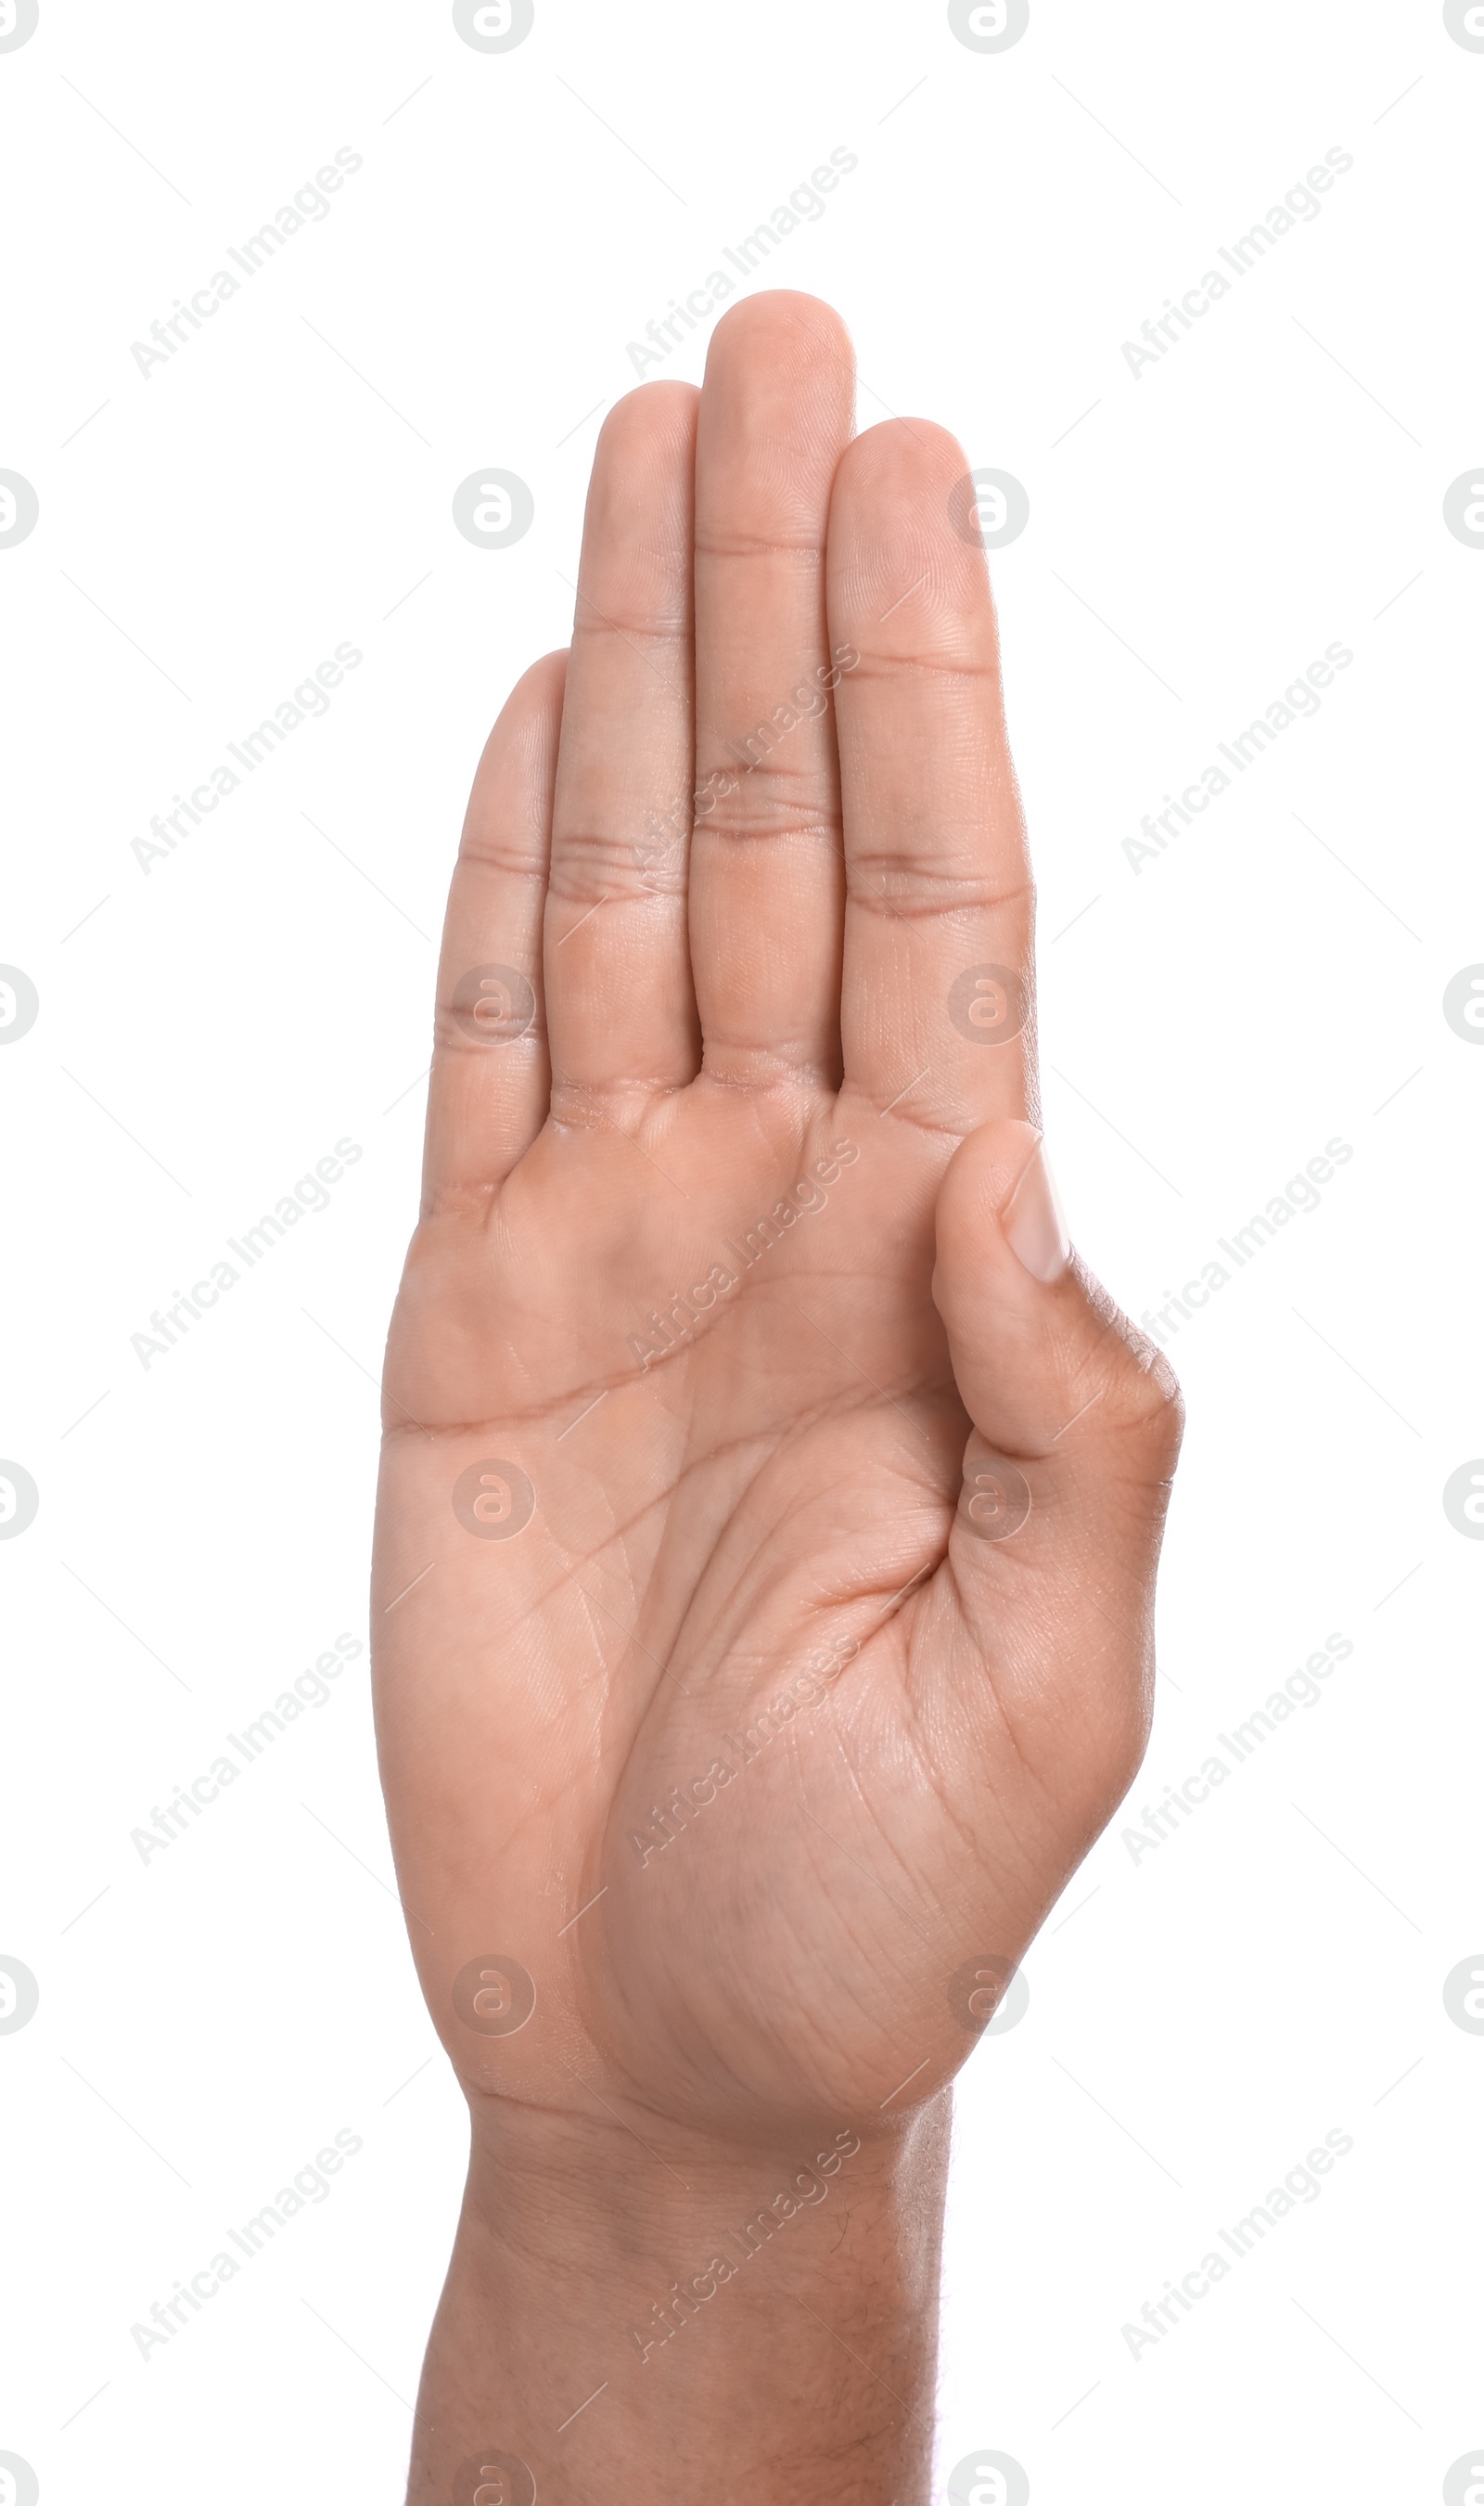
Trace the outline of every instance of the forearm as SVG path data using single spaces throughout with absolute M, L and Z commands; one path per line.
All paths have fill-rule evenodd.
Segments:
M 408 2506 L 530 2506 L 530 2484 L 501 2456 L 528 2467 L 544 2506 L 651 2506 L 703 2496 L 718 2506 L 922 2506 L 929 2492 L 938 2271 L 947 2149 L 946 2093 L 891 2134 L 870 2137 L 828 2121 L 788 2135 L 771 2151 L 725 2149 L 665 2130 L 662 2157 L 651 2155 L 619 2122 L 578 2123 L 516 2106 L 479 2115 L 460 2228 L 425 2367 L 413 2449 Z

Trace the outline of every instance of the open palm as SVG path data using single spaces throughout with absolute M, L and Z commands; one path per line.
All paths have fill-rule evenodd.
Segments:
M 744 2140 L 821 2117 L 878 2125 L 938 2091 L 967 2054 L 1030 1935 L 1124 1789 L 1144 1742 L 1153 1569 L 1179 1414 L 1169 1375 L 1067 1251 L 1033 1128 L 1032 894 L 1001 705 L 994 622 L 964 453 L 935 426 L 896 420 L 851 441 L 852 367 L 841 325 L 814 299 L 772 294 L 731 311 L 715 334 L 704 387 L 645 385 L 608 418 L 594 463 L 572 651 L 538 662 L 512 695 L 478 768 L 444 932 L 423 1208 L 391 1331 L 375 1579 L 376 1707 L 392 1834 L 414 1951 L 434 2017 L 465 2086 L 557 2111 L 614 2110 Z

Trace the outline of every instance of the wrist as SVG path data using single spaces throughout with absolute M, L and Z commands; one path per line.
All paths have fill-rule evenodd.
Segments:
M 616 2506 L 673 2492 L 747 2498 L 752 2506 L 907 2501 L 926 2491 L 948 2105 L 946 2094 L 886 2132 L 829 2120 L 746 2147 L 658 2126 L 643 2138 L 616 2118 L 579 2119 L 498 2100 L 477 2113 L 464 2210 L 421 2395 L 411 2499 L 444 2501 L 456 2475 L 481 2447 L 527 2465 L 543 2499 L 601 2494 Z M 527 2506 L 512 2472 L 508 2506 Z

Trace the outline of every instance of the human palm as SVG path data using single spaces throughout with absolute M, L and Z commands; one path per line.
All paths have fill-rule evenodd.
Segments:
M 715 334 L 704 389 L 648 384 L 614 411 L 595 458 L 572 651 L 527 672 L 493 732 L 476 781 L 444 933 L 423 1212 L 391 1329 L 374 1593 L 376 1711 L 394 1845 L 416 1958 L 434 2017 L 465 2086 L 561 2113 L 609 2109 L 744 2141 L 824 2118 L 876 2129 L 938 2091 L 964 2058 L 1005 1977 L 1131 1776 L 1146 1728 L 1153 1568 L 1179 1414 L 1169 1375 L 1067 1251 L 1034 1130 L 1030 877 L 1003 725 L 993 618 L 962 451 L 936 427 L 898 420 L 850 441 L 850 349 L 835 316 L 812 299 L 773 294 L 738 306 Z

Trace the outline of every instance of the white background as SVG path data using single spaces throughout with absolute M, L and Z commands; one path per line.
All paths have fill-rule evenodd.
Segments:
M 1443 1979 L 1484 1946 L 1478 1850 L 1480 1546 L 1444 1519 L 1443 1482 L 1482 1450 L 1475 1170 L 1484 1055 L 1443 1020 L 1444 984 L 1484 952 L 1474 732 L 1483 555 L 1443 527 L 1444 491 L 1481 453 L 1477 260 L 1484 65 L 1431 6 L 1044 2 L 1008 52 L 966 49 L 937 6 L 539 2 L 530 39 L 494 56 L 459 41 L 445 6 L 263 0 L 253 10 L 42 4 L 38 32 L 0 59 L 7 368 L 0 461 L 35 485 L 40 522 L 0 559 L 6 893 L 0 953 L 38 986 L 37 1023 L 5 1051 L 8 1368 L 0 1444 L 41 1489 L 35 1523 L 0 1548 L 7 1609 L 0 1946 L 39 1979 L 38 2015 L 0 2043 L 8 2166 L 0 2253 L 0 2444 L 35 2467 L 43 2501 L 400 2497 L 414 2383 L 462 2181 L 463 2113 L 420 2005 L 393 1894 L 361 1661 L 172 1846 L 143 1864 L 129 1835 L 345 1629 L 364 1641 L 379 1350 L 415 1196 L 434 941 L 468 780 L 488 723 L 526 660 L 566 639 L 586 474 L 601 410 L 635 380 L 625 347 L 839 146 L 861 161 L 765 274 L 836 303 L 859 342 L 862 419 L 931 412 L 1029 491 L 1030 525 L 996 558 L 1011 726 L 1039 864 L 1048 1139 L 1077 1240 L 1128 1309 L 1154 1308 L 1335 1136 L 1353 1158 L 1172 1342 L 1191 1415 L 1161 1581 L 1159 1719 L 1141 1782 L 1027 1957 L 1028 2017 L 976 2049 L 959 2092 L 938 2458 L 995 2446 L 1024 2465 L 1035 2504 L 1441 2497 L 1447 2468 L 1484 2438 L 1477 2371 L 1481 2037 L 1449 2020 Z M 365 2141 L 331 2193 L 148 2361 L 129 2330 L 342 2128 Z M 365 161 L 315 223 L 146 381 L 129 350 L 342 146 Z M 133 841 L 343 640 L 363 664 L 206 825 L 145 874 Z M 364 1151 L 330 1199 L 148 1370 L 130 1339 L 343 1136 Z M 1135 872 L 1122 843 L 1333 641 L 1354 663 L 1179 842 Z M 1354 1654 L 1176 1834 L 1136 1861 L 1120 1834 L 1335 1630 Z M 1119 350 L 1334 146 L 1355 164 L 1248 278 L 1137 380 Z M 1136 2359 L 1120 2330 L 1333 2129 L 1355 2148 L 1230 2276 Z M 535 524 L 500 553 L 454 533 L 452 491 L 480 463 L 529 482 Z M 706 327 L 654 371 L 700 376 Z

